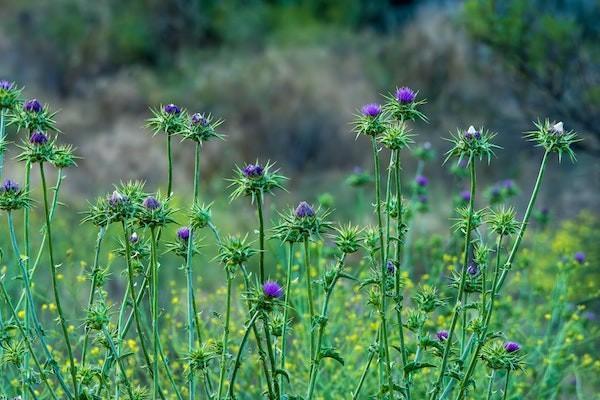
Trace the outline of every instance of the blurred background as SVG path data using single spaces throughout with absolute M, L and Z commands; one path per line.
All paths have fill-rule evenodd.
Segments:
M 370 168 L 369 153 L 350 131 L 353 114 L 364 103 L 380 100 L 397 86 L 410 86 L 429 102 L 423 109 L 431 121 L 413 125 L 418 143 L 431 142 L 438 155 L 425 172 L 432 181 L 431 203 L 444 203 L 449 190 L 457 191 L 441 164 L 448 145 L 443 139 L 452 129 L 482 125 L 498 133 L 497 142 L 504 148 L 490 167 L 484 167 L 482 182 L 488 185 L 507 178 L 516 179 L 523 188 L 530 187 L 542 155 L 521 137 L 538 118 L 564 122 L 566 129 L 579 131 L 584 139 L 577 148 L 578 164 L 552 162 L 539 203 L 560 217 L 573 217 L 580 209 L 599 209 L 600 155 L 600 3 L 596 0 L 347 1 L 343 0 L 268 1 L 216 0 L 108 0 L 91 2 L 86 0 L 0 0 L 0 77 L 25 86 L 25 97 L 35 97 L 61 111 L 57 122 L 82 159 L 64 184 L 72 202 L 110 191 L 113 182 L 133 178 L 144 179 L 154 188 L 165 181 L 166 167 L 162 138 L 152 137 L 144 125 L 151 106 L 173 102 L 193 111 L 209 112 L 224 119 L 225 142 L 208 144 L 203 152 L 203 177 L 215 194 L 223 193 L 233 166 L 257 159 L 276 161 L 284 174 L 291 177 L 290 191 L 313 200 L 325 190 L 337 199 L 344 198 L 343 180 L 357 166 Z M 193 165 L 191 146 L 176 146 L 176 191 L 189 192 Z M 413 174 L 416 162 L 405 161 L 406 173 Z

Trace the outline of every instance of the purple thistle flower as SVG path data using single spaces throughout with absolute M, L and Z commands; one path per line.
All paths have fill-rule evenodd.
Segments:
M 316 214 L 314 210 L 307 202 L 303 201 L 299 203 L 299 204 L 296 208 L 294 212 L 294 213 L 297 218 L 301 218 L 312 217 Z
M 388 260 L 386 264 L 387 273 L 391 275 L 394 275 L 396 270 L 396 268 L 394 264 L 391 260 Z
M 564 132 L 564 127 L 563 122 L 559 122 L 550 127 L 550 133 L 557 135 L 562 135 Z
M 470 140 L 474 138 L 478 140 L 481 138 L 481 133 L 477 130 L 471 125 L 468 129 L 464 134 L 465 139 Z
M 479 266 L 475 263 L 471 263 L 468 267 L 467 269 L 467 273 L 472 276 L 476 276 L 479 272 Z
M 518 351 L 522 348 L 521 347 L 518 343 L 510 341 L 504 344 L 504 349 L 509 353 L 513 353 Z
M 401 87 L 396 90 L 395 97 L 398 102 L 402 104 L 407 104 L 412 103 L 415 99 L 416 98 L 416 94 L 411 88 L 407 87 Z
M 372 118 L 379 116 L 381 113 L 382 109 L 380 105 L 376 103 L 371 103 L 364 105 L 361 109 L 362 114 L 369 117 L 374 117 Z
M 13 87 L 13 83 L 6 80 L 0 80 L 0 89 L 8 91 L 12 89 Z
M 243 175 L 249 178 L 258 178 L 262 177 L 264 173 L 264 169 L 261 165 L 257 164 L 248 164 L 242 171 Z
M 135 232 L 134 232 L 130 235 L 129 240 L 129 242 L 133 244 L 137 243 L 139 241 L 139 237 L 137 233 Z
M 10 179 L 6 179 L 0 188 L 2 192 L 10 193 L 14 193 L 18 192 L 20 188 L 18 184 Z
M 502 181 L 502 186 L 506 189 L 512 189 L 514 185 L 514 182 L 510 179 L 506 179 Z
M 38 113 L 42 111 L 43 107 L 41 103 L 36 99 L 35 98 L 30 100 L 26 101 L 23 107 L 25 111 L 30 112 Z
M 443 330 L 436 332 L 436 336 L 439 341 L 445 341 L 448 339 L 449 335 L 448 331 L 444 330 Z
M 422 195 L 418 196 L 418 201 L 421 203 L 426 204 L 428 201 L 428 196 L 426 195 Z
M 192 124 L 196 125 L 200 125 L 204 127 L 208 125 L 209 123 L 208 119 L 203 115 L 205 114 L 195 113 L 191 116 L 191 120 Z
M 462 201 L 463 200 L 465 202 L 469 202 L 471 197 L 470 192 L 469 190 L 462 190 L 459 195 Z
M 415 182 L 416 182 L 418 186 L 424 187 L 428 185 L 429 183 L 429 179 L 426 177 L 422 175 L 420 175 L 416 177 Z
M 584 252 L 578 251 L 580 252 L 576 252 L 574 256 L 575 261 L 579 263 L 579 264 L 583 264 L 585 262 L 586 256 Z
M 114 207 L 118 205 L 124 201 L 126 197 L 122 195 L 122 194 L 115 190 L 108 198 L 108 202 L 110 206 Z
M 159 208 L 160 208 L 161 204 L 160 203 L 155 197 L 149 196 L 143 201 L 143 205 L 146 209 L 151 210 L 155 210 Z
M 30 143 L 36 145 L 42 145 L 47 143 L 48 142 L 48 138 L 44 133 L 40 131 L 36 131 L 31 134 L 30 139 Z
M 181 110 L 177 105 L 173 104 L 168 104 L 163 107 L 163 111 L 167 114 L 176 115 L 180 114 Z
M 268 281 L 263 284 L 263 292 L 265 296 L 272 299 L 276 298 L 280 298 L 283 296 L 284 292 L 283 288 L 275 281 Z
M 177 234 L 178 239 L 185 242 L 189 240 L 190 234 L 190 228 L 186 226 L 185 226 L 178 229 Z

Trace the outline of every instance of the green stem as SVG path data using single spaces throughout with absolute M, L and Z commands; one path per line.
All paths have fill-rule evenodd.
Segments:
M 490 303 L 488 307 L 485 303 L 482 303 L 482 308 L 484 311 L 484 322 L 480 337 L 478 339 L 478 343 L 473 355 L 468 366 L 460 387 L 460 390 L 458 395 L 458 399 L 462 399 L 465 395 L 468 382 L 474 371 L 477 363 L 479 354 L 485 342 L 494 306 L 495 299 L 496 297 L 495 288 L 499 278 L 500 269 L 501 248 L 503 237 L 504 236 L 499 234 L 496 245 L 496 265 L 492 287 L 492 292 L 490 295 Z
M 106 230 L 106 226 L 101 226 L 98 231 L 95 248 L 95 253 L 93 265 L 92 270 L 92 278 L 90 291 L 88 299 L 88 310 L 92 306 L 95 298 L 95 294 L 97 285 L 97 274 L 99 271 L 99 259 L 102 241 L 104 237 Z M 82 368 L 85 366 L 89 339 L 89 330 L 86 325 L 85 331 L 82 351 L 81 364 Z
M 374 164 L 376 202 L 376 206 L 378 227 L 380 250 L 380 276 L 381 307 L 379 311 L 381 320 L 381 333 L 382 339 L 380 343 L 380 356 L 385 365 L 385 373 L 387 378 L 389 391 L 393 391 L 393 384 L 391 370 L 389 351 L 386 316 L 387 298 L 385 291 L 385 281 L 387 273 L 385 247 L 382 221 L 382 217 L 380 191 L 381 191 L 380 184 L 380 165 L 376 139 L 372 136 L 372 148 Z
M 172 194 L 172 182 L 173 178 L 172 157 L 172 134 L 168 132 L 167 137 L 167 143 L 168 165 L 168 178 L 167 193 L 167 197 L 170 198 Z
M 265 249 L 264 240 L 265 236 L 264 231 L 263 203 L 263 196 L 261 192 L 257 196 L 257 209 L 259 221 L 259 272 L 260 282 L 263 283 L 265 282 L 264 259 L 265 254 Z
M 272 376 L 272 381 L 274 393 L 276 399 L 280 399 L 280 390 L 278 382 L 275 375 L 276 367 L 276 363 L 271 335 L 269 327 L 268 318 L 267 314 L 262 311 L 263 327 L 267 349 L 267 353 L 269 358 L 271 368 Z
M 507 370 L 505 381 L 503 397 L 503 400 L 506 400 L 508 395 L 508 391 L 510 382 L 510 370 Z
M 326 288 L 324 301 L 322 307 L 321 315 L 319 319 L 319 326 L 315 351 L 312 358 L 309 382 L 307 394 L 307 400 L 311 400 L 313 396 L 316 382 L 319 371 L 320 363 L 321 359 L 320 354 L 324 333 L 328 318 L 328 307 L 331 295 L 336 284 L 344 264 L 345 254 L 342 254 L 341 258 L 340 258 L 336 267 L 335 272 L 330 285 Z
M 227 356 L 229 333 L 230 326 L 231 304 L 231 298 L 232 278 L 231 273 L 226 267 L 227 279 L 227 291 L 225 320 L 222 343 L 222 355 L 219 382 L 217 399 L 221 400 L 222 398 L 227 360 Z
M 285 371 L 286 347 L 286 334 L 287 326 L 288 310 L 290 302 L 291 286 L 291 280 L 293 261 L 293 249 L 294 245 L 293 242 L 289 242 L 288 251 L 288 261 L 286 281 L 285 298 L 284 302 L 283 315 L 283 321 L 281 341 L 281 348 L 280 369 Z M 282 374 L 279 379 L 280 379 L 280 387 L 282 392 L 285 392 L 284 387 L 284 378 Z
M 134 398 L 132 390 L 131 384 L 126 374 L 126 370 L 123 365 L 122 360 L 117 351 L 113 340 L 106 328 L 107 327 L 103 327 L 102 330 L 109 346 L 109 348 L 113 356 L 117 361 L 118 366 L 120 370 L 130 399 Z
M 469 156 L 470 178 L 471 182 L 470 189 L 470 195 L 467 224 L 465 233 L 464 252 L 464 256 L 460 283 L 458 292 L 453 310 L 451 324 L 448 334 L 438 377 L 433 389 L 430 399 L 436 400 L 441 388 L 445 374 L 454 332 L 461 309 L 464 290 L 467 265 L 469 257 L 469 250 L 471 235 L 475 193 L 476 187 L 476 179 L 474 158 L 472 154 Z
M 308 329 L 310 345 L 309 349 L 310 351 L 309 356 L 311 360 L 315 353 L 315 339 L 313 330 L 314 316 L 315 316 L 314 309 L 314 304 L 312 292 L 312 288 L 310 272 L 310 259 L 309 238 L 305 236 L 304 241 L 304 258 L 305 266 L 306 288 L 308 305 L 309 315 L 309 320 Z
M 0 178 L 1 180 L 3 176 L 4 166 L 4 146 L 6 145 L 5 124 L 5 109 L 1 107 L 0 108 Z
M 236 376 L 241 364 L 241 357 L 246 343 L 251 329 L 255 326 L 255 323 L 260 313 L 259 311 L 255 311 L 246 327 L 244 334 L 241 341 L 239 349 L 236 356 L 234 366 L 231 374 L 229 387 L 228 390 L 228 398 L 233 399 L 234 397 L 234 388 Z
M 159 386 L 159 369 L 158 365 L 159 359 L 159 338 L 158 315 L 158 282 L 157 247 L 157 240 L 155 228 L 151 227 L 151 287 L 151 303 L 152 325 L 153 347 L 153 399 L 156 400 L 158 396 Z
M 536 180 L 524 217 L 524 218 L 511 251 L 505 264 L 496 288 L 496 293 L 499 293 L 515 258 L 526 230 L 531 214 L 533 210 L 540 187 L 550 152 L 546 151 L 544 154 Z
M 187 290 L 187 302 L 188 336 L 188 353 L 191 354 L 195 345 L 195 306 L 194 301 L 192 267 L 191 268 L 193 252 L 193 229 L 190 228 L 190 230 L 187 247 L 186 264 Z M 188 373 L 188 385 L 189 399 L 191 400 L 195 398 L 195 391 L 194 374 L 193 369 L 190 369 Z M 197 340 L 201 341 L 199 335 Z
M 492 372 L 489 378 L 487 393 L 486 399 L 489 400 L 493 399 L 492 398 L 493 391 L 493 387 L 496 370 L 492 370 Z
M 57 309 L 64 339 L 67 350 L 70 367 L 71 376 L 73 382 L 75 398 L 79 398 L 79 393 L 76 368 L 68 332 L 68 328 L 65 320 L 64 313 L 62 308 L 56 275 L 56 265 L 54 261 L 54 257 L 49 205 L 48 201 L 47 186 L 43 163 L 39 162 L 42 185 L 44 205 L 48 248 L 53 290 Z
M 51 395 L 54 400 L 59 400 L 46 374 L 46 369 L 42 366 L 33 349 L 31 341 L 28 336 L 18 319 L 15 308 L 13 306 L 10 300 L 10 297 L 2 280 L 0 280 L 0 287 L 6 302 L 8 305 L 10 311 L 21 336 L 22 336 L 25 343 L 37 369 L 40 377 L 46 386 Z M 68 398 L 71 400 L 72 396 L 67 389 L 66 393 Z
M 354 391 L 353 393 L 352 400 L 357 400 L 360 393 L 368 372 L 370 368 L 372 361 L 375 355 L 375 351 L 373 351 L 369 350 L 369 356 L 367 360 L 367 362 L 359 380 L 357 387 Z M 377 342 L 380 335 L 379 334 L 379 330 L 378 330 L 375 336 Z

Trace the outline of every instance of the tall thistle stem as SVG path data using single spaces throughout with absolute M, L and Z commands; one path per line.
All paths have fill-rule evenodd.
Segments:
M 19 321 L 16 311 L 11 301 L 8 293 L 4 284 L 3 279 L 0 279 L 0 288 L 4 298 L 8 306 L 13 318 L 16 322 L 15 324 L 27 347 L 28 351 L 32 358 L 37 369 L 40 377 L 44 383 L 53 399 L 58 400 L 58 397 L 46 374 L 46 368 L 40 362 L 36 354 L 37 354 L 33 349 L 32 343 L 28 335 Z M 66 392 L 68 399 L 73 399 L 72 395 L 67 388 Z
M 255 323 L 260 314 L 260 311 L 254 311 L 247 325 L 240 343 L 239 349 L 236 356 L 234 366 L 231 374 L 229 387 L 228 390 L 228 398 L 234 399 L 234 389 L 236 376 L 241 364 L 241 357 L 249 335 L 250 331 L 255 325 Z
M 283 312 L 283 320 L 284 322 L 282 328 L 281 344 L 280 369 L 285 371 L 286 347 L 286 335 L 287 327 L 288 309 L 290 305 L 291 281 L 292 270 L 293 262 L 293 250 L 294 246 L 293 242 L 289 242 L 288 249 L 288 260 L 286 281 L 285 296 Z M 279 376 L 280 384 L 280 389 L 284 394 L 284 376 Z
M 502 287 L 508 273 L 513 263 L 525 233 L 532 212 L 536 201 L 547 164 L 548 158 L 550 151 L 546 150 L 544 154 L 532 193 L 520 228 L 512 248 L 496 286 L 496 293 L 498 293 Z
M 230 271 L 226 267 L 227 279 L 227 285 L 225 321 L 223 333 L 222 346 L 222 352 L 220 373 L 217 399 L 219 400 L 222 399 L 227 361 L 227 357 L 229 334 L 230 325 L 231 307 L 231 294 L 232 282 L 233 278 Z
M 54 256 L 49 206 L 46 180 L 43 163 L 39 162 L 42 185 L 47 238 L 50 262 L 50 266 L 54 296 L 64 339 L 67 350 L 70 367 L 70 371 L 73 383 L 75 398 L 79 397 L 77 374 L 71 345 L 69 337 L 68 330 L 62 307 L 58 286 L 56 274 L 56 265 L 54 261 Z
M 87 305 L 89 309 L 93 304 L 95 297 L 96 290 L 97 286 L 97 277 L 99 266 L 99 259 L 102 242 L 106 231 L 106 226 L 100 226 L 97 236 L 95 247 L 95 254 L 92 269 L 92 275 L 91 286 Z M 81 360 L 81 364 L 82 368 L 85 366 L 88 347 L 89 337 L 89 332 L 90 330 L 86 325 L 85 330 Z
M 106 327 L 102 327 L 102 331 L 107 342 L 110 350 L 113 356 L 117 361 L 118 366 L 121 372 L 126 388 L 128 394 L 130 399 L 134 398 L 130 381 L 126 374 L 126 370 L 123 364 L 121 357 L 120 357 L 113 340 L 109 332 Z
M 451 324 L 448 334 L 438 377 L 430 397 L 431 400 L 436 400 L 441 389 L 446 371 L 451 346 L 454 332 L 459 316 L 460 316 L 465 285 L 466 272 L 469 256 L 469 250 L 471 239 L 472 224 L 474 209 L 474 202 L 476 187 L 475 160 L 472 153 L 469 157 L 470 177 L 470 195 L 468 212 L 468 216 L 465 234 L 463 267 L 462 267 L 460 284 L 452 314 Z
M 495 377 L 496 370 L 492 370 L 491 375 L 490 375 L 488 384 L 486 400 L 491 400 L 492 398 L 493 393 L 493 389 Z
M 314 311 L 314 303 L 313 299 L 312 290 L 310 267 L 310 259 L 309 238 L 305 236 L 304 241 L 304 255 L 305 269 L 306 289 L 308 305 L 309 315 L 309 321 L 308 328 L 310 346 L 309 349 L 310 351 L 309 356 L 311 360 L 315 353 L 315 339 L 313 329 L 313 323 L 315 314 Z
M 368 372 L 372 363 L 373 359 L 375 355 L 375 351 L 371 351 L 369 348 L 369 355 L 366 363 L 358 383 L 356 388 L 353 393 L 352 400 L 357 400 L 362 388 Z M 379 341 L 380 331 L 378 330 L 375 335 L 375 339 L 376 343 Z
M 156 400 L 158 398 L 159 386 L 159 338 L 158 315 L 158 272 L 157 249 L 157 240 L 156 231 L 153 226 L 151 229 L 151 303 L 152 325 L 153 347 L 153 399 Z
M 172 194 L 172 187 L 173 173 L 172 150 L 172 135 L 171 133 L 167 133 L 167 144 L 168 166 L 168 172 L 167 193 L 167 197 L 170 198 Z
M 389 391 L 393 390 L 393 385 L 390 362 L 388 339 L 386 314 L 387 302 L 385 290 L 385 280 L 387 271 L 386 266 L 386 259 L 383 226 L 382 222 L 381 199 L 381 191 L 380 162 L 379 158 L 376 138 L 372 136 L 372 148 L 374 167 L 375 183 L 376 207 L 378 228 L 380 249 L 380 271 L 381 275 L 380 280 L 381 304 L 380 304 L 381 332 L 382 339 L 379 345 L 381 359 L 385 365 L 385 372 L 388 383 Z
M 4 147 L 6 143 L 5 141 L 6 137 L 5 130 L 5 109 L 0 107 L 0 180 L 1 180 L 3 176 L 4 166 Z
M 264 257 L 265 249 L 264 240 L 265 236 L 264 229 L 263 203 L 264 200 L 262 192 L 259 192 L 257 196 L 257 209 L 259 221 L 259 272 L 260 282 L 263 283 L 265 282 Z

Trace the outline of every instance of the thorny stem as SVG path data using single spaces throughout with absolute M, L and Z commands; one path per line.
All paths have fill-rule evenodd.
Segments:
M 3 176 L 4 164 L 4 150 L 3 152 L 1 148 L 5 143 L 6 136 L 5 133 L 5 109 L 0 107 L 0 180 Z
M 157 399 L 159 388 L 159 370 L 158 366 L 159 356 L 159 340 L 158 317 L 158 281 L 157 244 L 157 240 L 155 228 L 151 228 L 151 304 L 153 343 L 153 400 Z
M 172 158 L 172 134 L 168 132 L 167 137 L 167 143 L 168 165 L 168 176 L 167 193 L 167 197 L 170 198 L 172 194 L 173 167 Z
M 386 259 L 382 220 L 380 190 L 380 165 L 376 139 L 372 136 L 372 148 L 374 163 L 376 206 L 378 226 L 380 250 L 380 260 L 381 282 L 380 280 L 381 303 L 379 312 L 381 320 L 381 332 L 382 340 L 379 344 L 380 352 L 380 356 L 385 365 L 385 371 L 388 383 L 389 390 L 393 391 L 393 384 L 391 371 L 387 330 L 386 311 L 387 297 L 385 292 L 386 266 Z
M 102 330 L 109 346 L 109 348 L 113 356 L 117 361 L 118 366 L 121 371 L 126 388 L 130 399 L 134 399 L 130 381 L 126 374 L 126 370 L 124 367 L 122 360 L 117 351 L 113 340 L 111 336 L 106 327 L 103 327 Z
M 493 387 L 496 370 L 492 370 L 491 374 L 489 378 L 487 393 L 487 397 L 486 398 L 487 400 L 491 400 L 492 398 L 493 391 Z
M 324 332 L 326 327 L 328 316 L 328 307 L 330 298 L 344 264 L 345 254 L 342 254 L 335 269 L 335 274 L 332 279 L 331 284 L 325 288 L 325 296 L 320 317 L 319 318 L 319 325 L 315 352 L 313 356 L 311 364 L 309 385 L 307 395 L 307 400 L 311 400 L 313 396 L 317 377 L 319 372 L 320 363 L 321 359 L 320 354 Z
M 88 310 L 92 305 L 95 298 L 95 294 L 97 286 L 97 277 L 99 266 L 99 258 L 101 247 L 102 241 L 104 237 L 106 230 L 106 226 L 101 226 L 98 231 L 95 248 L 95 253 L 93 265 L 92 270 L 92 275 L 91 286 L 88 301 Z M 81 360 L 81 364 L 82 368 L 85 366 L 89 339 L 89 329 L 86 325 L 85 330 L 82 353 Z
M 499 293 L 508 272 L 512 266 L 524 235 L 529 221 L 531 213 L 534 207 L 545 170 L 550 152 L 546 151 L 544 154 L 532 193 L 518 234 L 511 251 L 505 264 L 504 265 L 502 273 L 496 286 L 496 293 Z
M 7 213 L 9 230 L 12 246 L 20 268 L 25 292 L 27 300 L 26 303 L 27 307 L 26 312 L 33 320 L 35 330 L 44 350 L 43 353 L 48 359 L 52 367 L 54 373 L 57 377 L 59 383 L 70 399 L 72 395 L 62 376 L 60 369 L 57 364 L 52 355 L 48 349 L 48 345 L 46 341 L 44 332 L 38 317 L 31 289 L 31 283 L 26 269 L 26 265 L 20 254 L 15 232 L 13 219 L 11 211 Z M 15 317 L 14 322 L 20 326 L 17 319 Z
M 503 397 L 503 400 L 505 400 L 507 399 L 509 386 L 510 380 L 510 370 L 507 370 L 505 381 Z
M 446 371 L 448 360 L 454 332 L 459 315 L 461 311 L 465 282 L 466 272 L 469 255 L 469 250 L 471 235 L 476 185 L 476 179 L 474 158 L 472 154 L 469 156 L 470 178 L 471 182 L 470 189 L 470 196 L 467 223 L 465 234 L 463 267 L 462 267 L 460 284 L 452 314 L 451 325 L 448 334 L 439 373 L 438 377 L 430 397 L 431 400 L 436 400 L 441 388 Z
M 56 273 L 56 265 L 54 261 L 52 234 L 50 218 L 50 211 L 48 201 L 47 187 L 43 163 L 39 162 L 42 185 L 44 205 L 48 248 L 50 263 L 50 267 L 52 279 L 52 283 L 55 301 L 65 343 L 67 350 L 70 367 L 70 370 L 74 388 L 74 392 L 75 398 L 78 398 L 79 394 L 77 374 L 67 327 L 60 299 L 60 293 L 59 295 Z
M 352 400 L 357 400 L 360 393 L 373 359 L 375 355 L 375 351 L 373 351 L 369 350 L 369 355 L 367 361 L 360 378 L 357 387 L 354 391 L 353 393 Z M 375 336 L 375 340 L 378 346 L 378 342 L 380 334 L 380 332 L 378 329 Z
M 36 353 L 33 349 L 31 341 L 28 336 L 24 329 L 19 321 L 16 311 L 11 302 L 10 297 L 7 292 L 3 280 L 0 280 L 0 288 L 14 320 L 16 321 L 15 325 L 16 325 L 22 337 L 25 342 L 29 352 L 38 370 L 40 376 L 54 400 L 59 400 L 51 384 L 50 383 L 45 371 L 36 355 Z M 66 393 L 69 399 L 73 398 L 72 397 L 71 393 L 66 389 Z
M 227 279 L 227 291 L 225 320 L 222 343 L 222 355 L 219 382 L 217 399 L 221 400 L 222 396 L 225 378 L 225 374 L 227 361 L 227 356 L 229 333 L 230 320 L 231 308 L 231 295 L 232 279 L 231 272 L 226 267 Z
M 259 272 L 260 282 L 263 283 L 265 282 L 264 259 L 264 255 L 265 249 L 264 240 L 265 236 L 264 229 L 263 204 L 263 196 L 261 192 L 257 196 L 257 209 L 259 221 Z
M 234 391 L 235 379 L 238 371 L 241 364 L 241 357 L 246 343 L 251 329 L 255 326 L 255 323 L 260 313 L 259 311 L 254 311 L 252 316 L 245 329 L 244 334 L 240 343 L 239 349 L 237 353 L 233 369 L 231 374 L 229 387 L 228 390 L 228 398 L 234 399 Z
M 283 320 L 284 322 L 282 328 L 281 344 L 280 369 L 285 370 L 286 346 L 286 334 L 287 328 L 288 308 L 290 303 L 291 283 L 291 278 L 293 262 L 293 249 L 294 245 L 293 242 L 289 242 L 288 253 L 288 261 L 286 281 L 285 296 L 283 312 Z M 284 379 L 283 375 L 279 377 L 281 391 L 284 392 Z
M 315 339 L 313 330 L 314 316 L 315 318 L 314 307 L 314 303 L 313 299 L 312 290 L 310 267 L 310 256 L 309 241 L 308 237 L 304 237 L 304 254 L 306 286 L 307 297 L 309 314 L 309 321 L 308 328 L 310 343 L 309 352 L 309 359 L 312 359 L 315 353 Z
M 278 382 L 276 378 L 276 364 L 273 346 L 273 343 L 271 339 L 271 335 L 269 327 L 268 319 L 268 315 L 264 311 L 262 312 L 263 326 L 267 349 L 267 353 L 269 358 L 271 369 L 273 388 L 276 399 L 280 399 L 280 390 Z

